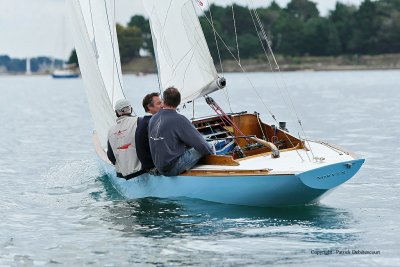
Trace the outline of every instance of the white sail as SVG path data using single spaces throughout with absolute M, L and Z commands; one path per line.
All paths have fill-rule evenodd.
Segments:
M 79 65 L 84 83 L 91 113 L 94 121 L 94 125 L 103 148 L 107 146 L 107 134 L 108 130 L 115 121 L 115 114 L 113 108 L 116 101 L 125 97 L 123 91 L 121 67 L 117 37 L 114 20 L 114 1 L 106 0 L 102 1 L 94 0 L 67 0 L 67 9 L 69 13 L 76 50 L 79 60 Z
M 160 85 L 163 90 L 171 86 L 173 86 L 180 90 L 182 98 L 182 102 L 187 102 L 214 91 L 222 87 L 218 81 L 218 76 L 211 56 L 200 24 L 193 5 L 192 0 L 142 0 L 149 17 L 154 47 L 156 56 L 159 75 Z

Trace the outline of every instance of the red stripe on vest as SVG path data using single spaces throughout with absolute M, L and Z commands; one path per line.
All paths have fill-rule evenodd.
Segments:
M 116 149 L 128 149 L 129 147 L 130 145 L 131 147 L 131 144 L 128 144 L 121 146 Z

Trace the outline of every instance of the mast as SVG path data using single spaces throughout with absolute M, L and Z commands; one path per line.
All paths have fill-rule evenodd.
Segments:
M 26 60 L 26 75 L 30 75 L 32 74 L 31 71 L 30 57 L 27 57 Z

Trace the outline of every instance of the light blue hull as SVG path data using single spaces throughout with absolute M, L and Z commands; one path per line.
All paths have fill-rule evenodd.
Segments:
M 228 204 L 232 204 L 264 207 L 271 206 L 302 205 L 316 202 L 328 192 L 353 177 L 364 162 L 364 159 L 350 161 L 329 165 L 295 175 L 242 176 L 178 176 L 170 177 L 145 174 L 133 179 L 127 181 L 116 177 L 113 167 L 109 165 L 104 165 L 114 187 L 125 197 L 129 199 L 148 197 L 158 197 L 162 198 L 177 197 L 187 197 Z

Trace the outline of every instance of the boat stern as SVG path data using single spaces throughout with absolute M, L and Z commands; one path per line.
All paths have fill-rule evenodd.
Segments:
M 355 160 L 347 161 L 333 164 L 322 167 L 308 171 L 303 172 L 296 175 L 305 185 L 311 188 L 318 189 L 326 189 L 328 190 L 336 187 L 341 184 L 345 182 L 355 175 L 364 163 L 365 159 L 357 159 Z

